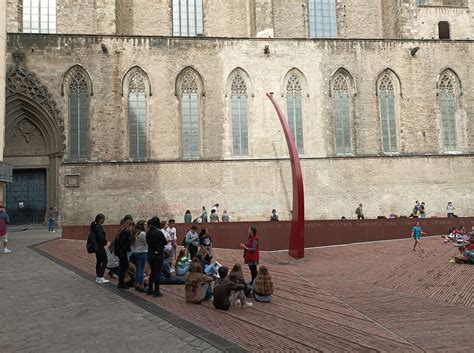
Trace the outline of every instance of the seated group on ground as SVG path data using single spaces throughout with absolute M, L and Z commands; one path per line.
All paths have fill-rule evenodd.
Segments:
M 125 216 L 113 241 L 107 244 L 102 224 L 106 218 L 100 213 L 91 224 L 91 233 L 95 236 L 96 250 L 96 283 L 108 283 L 103 277 L 107 268 L 110 277 L 118 280 L 118 289 L 128 289 L 134 286 L 136 291 L 159 297 L 163 296 L 159 288 L 159 284 L 185 284 L 185 298 L 188 303 L 199 304 L 204 301 L 213 299 L 214 306 L 218 309 L 227 310 L 234 305 L 249 309 L 253 304 L 246 299 L 252 296 L 259 302 L 271 302 L 273 295 L 273 283 L 267 267 L 262 266 L 257 270 L 259 256 L 257 235 L 255 226 L 249 229 L 249 241 L 243 245 L 245 262 L 249 267 L 253 279 L 249 282 L 245 281 L 241 265 L 236 263 L 230 272 L 227 267 L 214 260 L 214 252 L 212 248 L 212 240 L 207 228 L 203 228 L 198 235 L 196 225 L 191 226 L 182 243 L 184 247 L 178 251 L 176 232 L 172 218 L 169 222 L 160 222 L 159 217 L 154 217 L 147 222 L 143 220 L 134 223 L 131 216 Z
M 455 227 L 451 228 L 448 235 L 441 236 L 444 238 L 444 242 L 447 243 L 453 242 L 451 243 L 458 248 L 459 254 L 454 258 L 455 262 L 459 263 L 463 263 L 474 264 L 474 225 L 472 228 L 471 232 L 467 232 L 464 226 L 461 225 L 460 227 L 456 228 Z

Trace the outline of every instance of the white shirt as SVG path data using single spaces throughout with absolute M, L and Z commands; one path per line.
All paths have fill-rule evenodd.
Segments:
M 164 229 L 161 229 L 168 243 L 165 246 L 165 250 L 171 251 L 172 250 L 172 246 L 171 241 L 172 243 L 172 238 L 169 232 L 170 227 L 168 227 Z

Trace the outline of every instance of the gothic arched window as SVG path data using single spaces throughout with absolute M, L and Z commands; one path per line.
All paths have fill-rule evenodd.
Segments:
M 200 158 L 200 129 L 199 118 L 200 114 L 199 97 L 199 88 L 197 80 L 198 80 L 194 73 L 188 72 L 182 77 L 180 96 L 182 124 L 182 154 L 183 158 Z
M 237 156 L 248 156 L 248 114 L 247 91 L 247 87 L 244 79 L 241 74 L 236 74 L 232 80 L 231 89 L 231 100 L 232 122 L 233 148 L 233 154 Z
M 340 71 L 334 78 L 332 84 L 332 96 L 334 115 L 335 119 L 334 123 L 335 129 L 335 146 L 336 154 L 351 154 L 352 152 L 350 116 L 350 107 L 349 84 L 350 86 L 349 78 Z
M 202 0 L 173 0 L 173 36 L 197 36 L 203 34 L 203 7 Z
M 441 117 L 441 121 L 443 141 L 443 146 L 445 151 L 456 151 L 458 147 L 456 128 L 456 100 L 458 88 L 458 79 L 452 71 L 446 70 L 441 76 L 438 83 L 438 91 Z
M 397 135 L 396 103 L 394 82 L 388 73 L 386 73 L 380 78 L 378 86 L 379 104 L 382 133 L 382 147 L 384 153 L 394 153 L 398 152 Z
M 69 124 L 70 132 L 69 136 L 70 140 L 69 146 L 70 148 L 70 159 L 75 160 L 85 160 L 88 156 L 88 123 L 89 101 L 89 90 L 86 77 L 80 70 L 72 73 L 69 79 L 69 114 L 70 120 Z
M 287 81 L 286 90 L 287 109 L 288 121 L 289 126 L 295 141 L 296 146 L 299 152 L 303 153 L 304 146 L 303 139 L 303 126 L 302 103 L 302 91 L 300 78 L 295 74 L 291 74 Z
M 23 0 L 23 5 L 22 9 L 23 13 L 23 33 L 56 33 L 56 4 L 57 0 Z
M 130 147 L 130 158 L 139 160 L 147 158 L 147 120 L 146 97 L 145 80 L 140 72 L 135 72 L 130 77 L 129 85 L 128 102 L 129 131 Z
M 336 0 L 309 0 L 308 8 L 309 22 L 309 34 L 310 38 L 332 38 L 337 37 L 336 7 Z

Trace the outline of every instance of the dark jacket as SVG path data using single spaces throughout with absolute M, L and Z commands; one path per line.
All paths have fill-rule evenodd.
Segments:
M 131 234 L 129 230 L 123 229 L 117 236 L 115 240 L 114 249 L 114 253 L 119 257 L 123 257 L 127 255 L 128 254 L 126 253 L 131 251 Z
M 225 278 L 216 280 L 216 285 L 214 286 L 213 295 L 214 296 L 213 301 L 215 308 L 222 310 L 228 310 L 231 305 L 229 298 L 232 291 L 236 291 L 243 290 L 245 286 L 242 284 L 238 284 L 233 282 L 227 277 Z
M 153 227 L 148 229 L 146 236 L 146 240 L 148 247 L 148 258 L 152 259 L 163 255 L 163 251 L 166 244 L 168 243 L 163 233 L 160 229 Z
M 94 235 L 97 248 L 104 248 L 107 243 L 105 232 L 101 224 L 96 223 L 91 227 L 91 231 Z

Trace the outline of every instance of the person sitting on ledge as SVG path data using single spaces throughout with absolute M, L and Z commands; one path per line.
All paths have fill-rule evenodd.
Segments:
M 177 276 L 184 276 L 188 273 L 189 269 L 189 265 L 190 261 L 188 251 L 187 253 L 186 249 L 181 249 L 178 255 L 175 265 L 175 272 Z
M 105 248 L 106 253 L 107 257 L 107 265 L 106 267 L 109 271 L 109 275 L 111 278 L 118 279 L 119 269 L 119 259 L 114 253 L 114 241 L 109 242 L 109 246 Z
M 227 275 L 228 273 L 228 268 L 224 266 L 221 266 L 218 271 L 220 279 L 216 279 L 216 283 L 214 287 L 213 297 L 213 304 L 216 309 L 223 310 L 227 311 L 230 307 L 232 303 L 236 305 L 241 305 L 242 308 L 247 308 L 252 307 L 252 303 L 246 301 L 246 298 L 243 292 L 245 285 L 243 284 L 238 284 L 230 280 Z
M 201 304 L 202 301 L 206 300 L 210 300 L 212 297 L 212 288 L 211 284 L 214 280 L 212 278 L 202 273 L 202 266 L 200 262 L 193 260 L 190 265 L 189 273 L 186 279 L 185 286 L 185 294 L 186 302 L 196 304 Z
M 255 282 L 252 289 L 253 289 L 254 298 L 260 302 L 270 302 L 273 297 L 273 285 L 272 280 L 267 267 L 262 265 L 259 269 Z
M 171 250 L 165 250 L 164 253 L 164 258 L 159 279 L 159 283 L 162 284 L 173 284 L 171 285 L 178 284 L 183 284 L 185 283 L 185 279 L 181 277 L 171 275 L 171 267 L 169 261 L 169 260 L 171 256 Z

